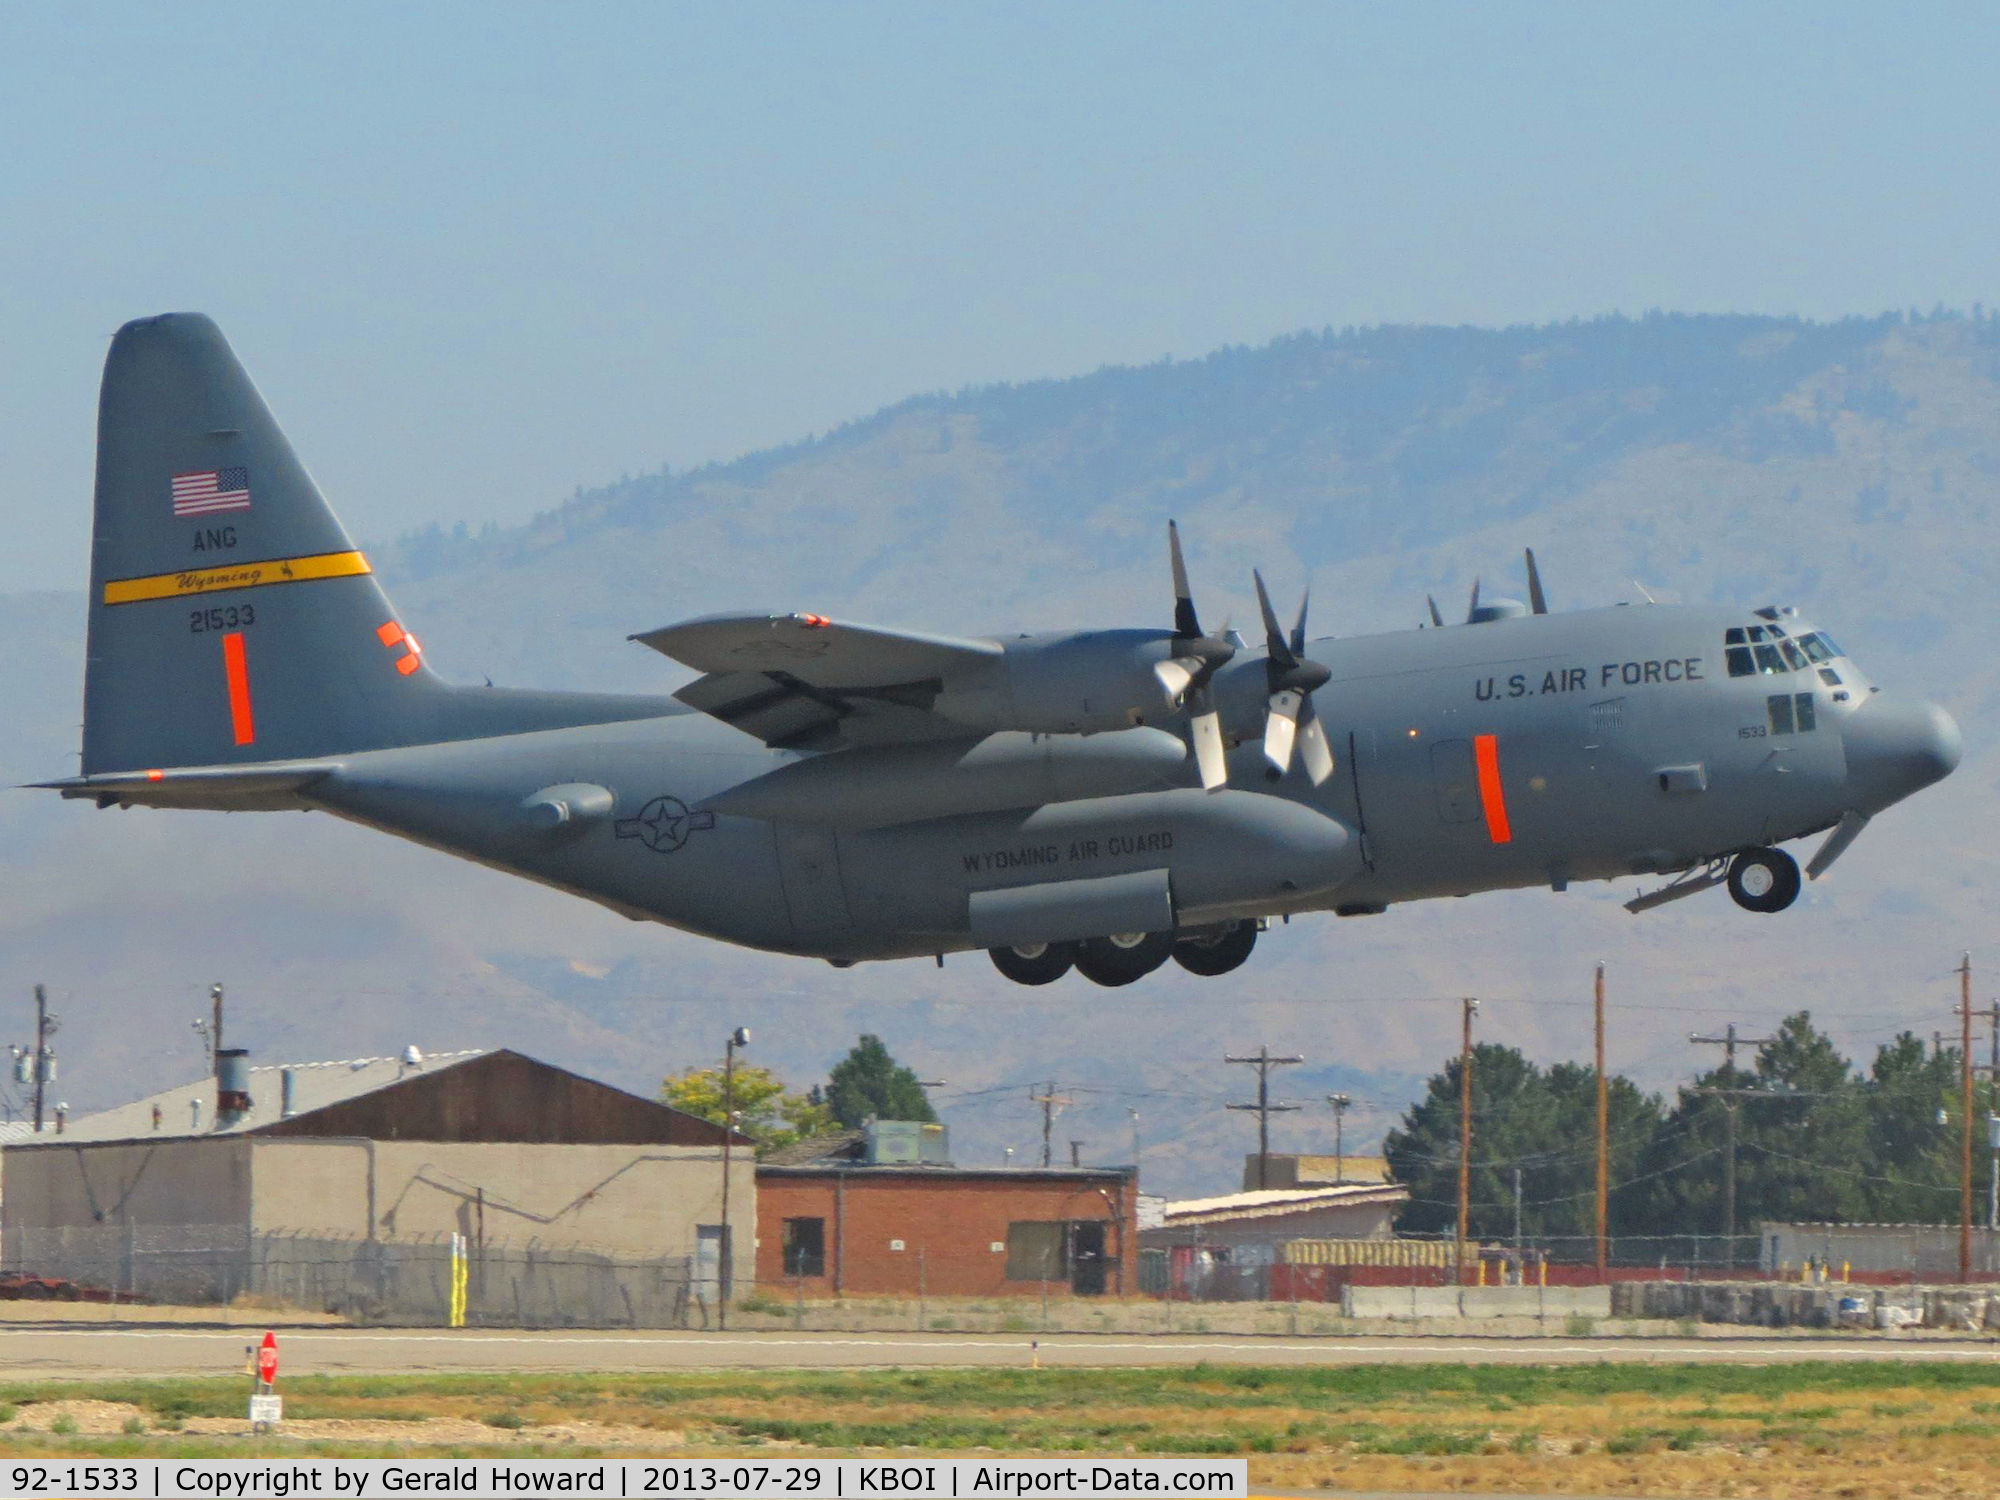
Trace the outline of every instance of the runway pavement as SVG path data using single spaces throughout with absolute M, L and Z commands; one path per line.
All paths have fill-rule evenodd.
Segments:
M 1027 1366 L 1038 1359 L 1044 1367 L 1183 1365 L 1204 1361 L 1235 1364 L 1328 1365 L 1372 1363 L 1763 1363 L 1852 1359 L 1991 1363 L 2000 1371 L 2000 1340 L 1854 1337 L 1627 1338 L 1317 1337 L 1054 1335 L 866 1334 L 340 1329 L 305 1327 L 278 1331 L 286 1374 L 470 1372 L 628 1372 L 717 1368 L 809 1368 Z M 0 1373 L 19 1379 L 239 1373 L 255 1330 L 174 1326 L 27 1328 L 0 1328 Z

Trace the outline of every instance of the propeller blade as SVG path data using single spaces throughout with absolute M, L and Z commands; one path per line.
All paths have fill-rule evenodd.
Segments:
M 1299 745 L 1302 762 L 1311 782 L 1315 787 L 1322 784 L 1334 773 L 1335 763 L 1324 726 L 1316 713 L 1310 712 L 1310 701 L 1307 703 L 1308 714 L 1301 724 L 1299 732 Z
M 1476 577 L 1471 592 L 1467 618 L 1467 623 L 1472 623 L 1479 607 L 1480 589 L 1480 580 Z
M 1526 568 L 1530 605 L 1533 614 L 1542 615 L 1549 613 L 1541 580 L 1532 548 L 1526 548 L 1525 552 Z
M 1306 640 L 1306 625 L 1310 596 L 1309 582 L 1302 596 L 1300 608 L 1294 625 L 1290 643 L 1292 654 L 1296 657 L 1302 656 L 1305 648 Z
M 1226 755 L 1218 713 L 1204 702 L 1202 708 L 1191 717 L 1190 723 L 1193 745 L 1203 787 L 1211 792 L 1227 785 Z
M 1300 712 L 1305 700 L 1299 692 L 1287 690 L 1271 695 L 1264 739 L 1264 753 L 1271 765 L 1280 772 L 1286 771 L 1291 763 Z
M 1176 522 L 1169 520 L 1170 556 L 1175 596 L 1174 624 L 1176 635 L 1185 638 L 1200 637 L 1201 632 L 1191 593 Z
M 1253 578 L 1267 638 L 1267 651 L 1273 661 L 1282 666 L 1292 665 L 1291 655 L 1287 650 L 1284 636 L 1270 601 L 1266 587 L 1259 571 L 1253 568 Z
M 1427 601 L 1432 625 L 1437 628 L 1442 628 L 1444 623 L 1434 597 L 1427 594 Z
M 1193 683 L 1199 664 L 1171 657 L 1154 665 L 1154 674 L 1166 693 L 1170 702 L 1178 702 Z

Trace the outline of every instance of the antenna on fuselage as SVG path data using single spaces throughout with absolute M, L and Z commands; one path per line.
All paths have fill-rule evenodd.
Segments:
M 1435 628 L 1443 628 L 1443 621 L 1434 597 L 1427 594 L 1427 601 L 1431 623 Z

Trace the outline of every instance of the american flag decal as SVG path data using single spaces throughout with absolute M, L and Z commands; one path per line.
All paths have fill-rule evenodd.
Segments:
M 176 517 L 198 516 L 220 511 L 248 509 L 251 503 L 246 467 L 233 467 L 220 470 L 176 475 L 171 480 L 172 511 Z

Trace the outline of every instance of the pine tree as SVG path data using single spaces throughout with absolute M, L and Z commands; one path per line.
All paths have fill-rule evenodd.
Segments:
M 824 1098 L 841 1127 L 857 1128 L 870 1119 L 933 1122 L 937 1118 L 914 1071 L 894 1060 L 878 1036 L 864 1033 L 846 1057 L 832 1069 Z

